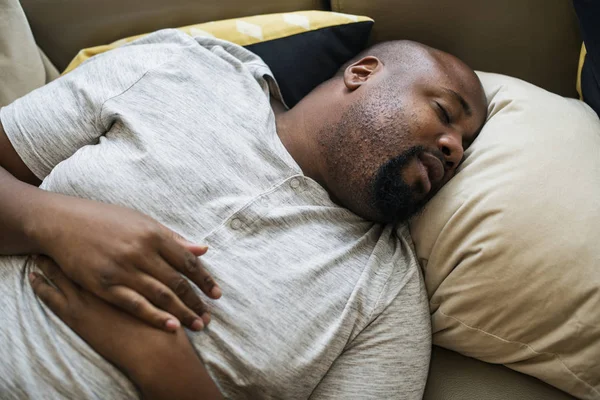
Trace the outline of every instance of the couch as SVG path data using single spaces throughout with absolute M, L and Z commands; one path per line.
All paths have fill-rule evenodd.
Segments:
M 4 46 L 6 55 L 0 54 L 0 69 L 11 57 L 11 52 L 18 53 L 22 66 L 13 76 L 4 75 L 3 79 L 23 80 L 15 91 L 2 93 L 4 104 L 12 98 L 18 97 L 56 77 L 80 49 L 110 42 L 125 37 L 162 28 L 188 25 L 201 22 L 258 14 L 313 9 L 328 10 L 370 16 L 376 21 L 371 38 L 373 42 L 399 38 L 417 40 L 459 56 L 475 69 L 512 75 L 564 96 L 576 97 L 575 82 L 581 40 L 577 22 L 570 1 L 524 0 L 485 1 L 477 0 L 223 0 L 217 2 L 202 0 L 21 0 L 22 9 L 15 7 L 4 10 L 5 16 L 0 15 L 0 24 L 27 19 L 32 31 L 15 28 L 15 35 L 22 35 L 23 46 Z M 523 399 L 558 400 L 572 397 L 538 380 L 511 370 L 503 366 L 489 364 L 434 346 L 429 377 L 424 397 L 428 400 L 462 399 L 487 400 Z M 32 34 L 39 48 L 24 43 L 32 43 Z M 0 37 L 0 49 L 6 40 Z

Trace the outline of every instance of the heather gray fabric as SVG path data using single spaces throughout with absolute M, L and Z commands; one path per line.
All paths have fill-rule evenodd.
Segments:
M 10 139 L 29 168 L 42 179 L 44 189 L 131 207 L 145 213 L 193 241 L 210 245 L 210 251 L 201 259 L 223 288 L 223 299 L 210 302 L 212 321 L 207 331 L 188 334 L 212 376 L 227 398 L 334 398 L 421 399 L 424 388 L 430 355 L 430 326 L 427 299 L 407 228 L 375 225 L 332 203 L 324 189 L 303 174 L 277 137 L 274 115 L 269 104 L 269 92 L 279 93 L 268 68 L 258 57 L 240 47 L 213 39 L 191 37 L 168 29 L 89 60 L 78 69 L 0 110 L 0 118 Z M 135 396 L 135 389 L 120 372 L 94 352 L 34 297 L 25 276 L 34 266 L 24 257 L 0 258 L 0 360 L 0 398 L 35 398 L 120 399 Z

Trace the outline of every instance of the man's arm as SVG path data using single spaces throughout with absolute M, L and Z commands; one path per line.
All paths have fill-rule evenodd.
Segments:
M 4 130 L 0 127 L 0 255 L 45 254 L 57 261 L 70 278 L 100 297 L 157 327 L 171 331 L 179 326 L 179 321 L 192 329 L 200 330 L 210 321 L 205 306 L 181 273 L 189 278 L 210 297 L 218 298 L 221 292 L 196 258 L 205 252 L 207 248 L 188 243 L 151 218 L 129 209 L 49 192 L 27 183 L 38 183 L 37 179 L 15 151 Z M 132 268 L 123 268 L 119 265 L 126 265 Z
M 39 185 L 40 181 L 23 162 L 14 149 L 8 139 L 0 120 L 0 254 L 16 254 L 39 253 L 41 249 L 30 236 L 31 227 L 30 218 L 32 213 L 43 199 L 44 192 L 31 185 Z
M 96 351 L 127 375 L 138 388 L 144 399 L 151 400 L 222 399 L 222 395 L 202 364 L 182 327 L 173 333 L 167 333 L 144 324 L 108 304 L 73 284 L 51 260 L 42 257 L 37 259 L 37 264 L 55 287 L 50 286 L 44 277 L 34 274 L 29 277 L 34 291 L 46 305 Z M 108 325 L 111 329 L 103 329 Z
M 35 176 L 22 160 L 19 156 L 10 142 L 7 136 L 1 121 L 0 122 L 0 167 L 12 174 L 13 176 L 21 181 L 37 186 L 41 183 L 41 180 Z
M 9 255 L 40 253 L 52 257 L 70 278 L 98 296 L 155 326 L 167 330 L 177 329 L 180 322 L 195 330 L 201 330 L 210 320 L 205 305 L 182 274 L 186 276 L 208 296 L 218 299 L 220 290 L 196 257 L 205 254 L 207 248 L 187 241 L 154 220 L 133 210 L 45 191 L 36 187 L 58 164 L 67 159 L 84 146 L 95 145 L 113 122 L 114 116 L 103 112 L 105 104 L 138 83 L 149 70 L 171 59 L 171 53 L 158 44 L 152 45 L 152 36 L 136 45 L 130 45 L 91 59 L 70 73 L 0 109 L 0 122 L 2 129 L 0 136 L 0 254 Z

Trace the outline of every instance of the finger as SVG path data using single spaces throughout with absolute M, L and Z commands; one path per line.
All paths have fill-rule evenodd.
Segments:
M 174 238 L 176 243 L 183 247 L 183 251 L 169 240 L 166 240 L 166 250 L 163 256 L 167 262 L 177 263 L 174 266 L 182 273 L 192 280 L 206 295 L 215 299 L 220 298 L 222 291 L 207 271 L 203 268 L 201 263 L 197 258 L 207 252 L 208 246 L 193 244 L 182 236 L 172 231 L 165 227 L 166 238 Z M 193 260 L 185 250 L 197 257 Z
M 128 282 L 128 286 L 134 289 L 151 301 L 156 306 L 170 313 L 176 317 L 187 327 L 194 330 L 200 330 L 210 321 L 205 305 L 185 277 L 171 267 L 161 258 L 158 257 L 153 266 L 153 275 L 139 274 L 134 280 Z
M 51 282 L 64 294 L 67 299 L 77 294 L 77 286 L 64 274 L 60 268 L 50 257 L 40 256 L 36 260 L 36 264 L 43 273 L 46 279 Z
M 168 230 L 168 228 L 164 228 L 168 231 L 168 234 L 172 237 L 185 248 L 196 256 L 198 257 L 203 255 L 208 251 L 208 246 L 196 244 L 191 242 L 175 232 Z
M 167 263 L 175 268 L 190 279 L 194 283 L 208 296 L 214 299 L 220 298 L 222 293 L 221 288 L 217 285 L 215 281 L 202 265 L 201 261 L 193 254 L 184 248 L 176 241 L 167 240 L 164 244 L 161 254 Z
M 204 245 L 195 244 L 188 241 L 184 239 L 181 239 L 176 241 L 182 245 L 182 246 L 193 254 L 197 257 L 204 255 L 208 250 L 208 246 Z
M 107 301 L 131 314 L 135 317 L 144 321 L 157 328 L 170 332 L 174 332 L 180 327 L 180 323 L 178 319 L 172 315 L 168 313 L 158 309 L 145 298 L 134 290 L 125 286 L 117 285 L 109 288 Z
M 44 277 L 37 273 L 33 272 L 29 274 L 29 280 L 34 292 L 46 306 L 60 318 L 63 313 L 64 308 L 66 307 L 68 303 L 67 299 L 61 291 L 51 286 Z

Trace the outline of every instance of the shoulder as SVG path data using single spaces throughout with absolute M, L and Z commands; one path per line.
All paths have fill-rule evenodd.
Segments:
M 99 54 L 88 59 L 79 66 L 56 81 L 60 84 L 70 83 L 78 83 L 87 88 L 96 88 L 101 92 L 108 88 L 113 92 L 119 92 L 133 85 L 147 73 L 167 63 L 176 61 L 185 46 L 190 46 L 190 42 L 186 40 L 185 35 L 175 30 L 168 29 L 156 32 L 106 52 Z
M 429 333 L 430 327 L 427 297 L 424 282 L 410 235 L 406 227 L 395 227 L 387 226 L 377 233 L 376 242 L 366 262 L 362 267 L 361 274 L 356 282 L 355 295 L 350 299 L 353 304 L 359 304 L 361 311 L 358 315 L 354 331 L 350 338 L 350 342 L 372 324 L 384 324 L 389 327 L 404 324 L 404 319 L 408 319 L 420 327 L 419 332 Z
M 376 267 L 382 286 L 378 298 L 378 302 L 373 311 L 374 315 L 378 315 L 382 312 L 399 298 L 411 298 L 419 302 L 426 302 L 425 287 L 412 239 L 409 231 L 407 225 L 399 225 L 393 229 L 386 251 L 374 252 L 379 259 Z

